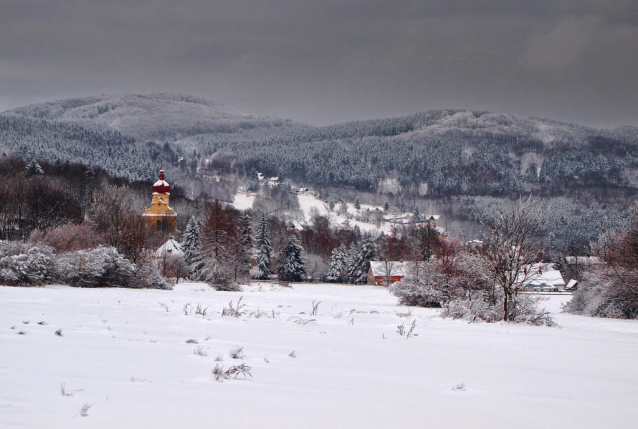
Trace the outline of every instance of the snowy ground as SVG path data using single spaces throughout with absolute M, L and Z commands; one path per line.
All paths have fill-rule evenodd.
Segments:
M 201 284 L 185 283 L 173 290 L 81 289 L 59 286 L 40 288 L 0 288 L 0 428 L 190 428 L 207 427 L 248 428 L 622 428 L 632 427 L 638 419 L 638 322 L 595 319 L 558 313 L 561 305 L 569 296 L 542 297 L 562 328 L 499 324 L 475 324 L 438 318 L 436 310 L 401 308 L 385 288 L 332 285 L 295 285 L 293 289 L 252 285 L 243 293 L 218 293 Z M 216 382 L 211 372 L 220 353 L 225 367 L 245 363 L 252 367 L 252 378 Z M 222 307 L 242 296 L 248 313 L 240 318 L 221 317 Z M 397 325 L 416 321 L 415 336 L 407 340 L 396 333 Z M 208 306 L 207 316 L 183 313 L 184 304 Z M 229 350 L 243 345 L 246 359 L 231 360 Z M 309 315 L 312 299 L 321 301 L 317 317 Z M 60 383 L 64 383 L 70 396 L 61 396 Z M 193 354 L 199 345 L 208 355 Z M 83 404 L 93 405 L 82 418 Z M 466 390 L 451 390 L 463 382 Z M 61 328 L 63 336 L 54 335 Z

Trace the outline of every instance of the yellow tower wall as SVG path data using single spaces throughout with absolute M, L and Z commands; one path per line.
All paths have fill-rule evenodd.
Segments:
M 174 231 L 176 224 L 176 213 L 169 205 L 169 194 L 167 193 L 162 194 L 158 193 L 153 193 L 151 207 L 146 209 L 145 210 L 143 215 L 151 227 L 158 230 L 163 230 Z

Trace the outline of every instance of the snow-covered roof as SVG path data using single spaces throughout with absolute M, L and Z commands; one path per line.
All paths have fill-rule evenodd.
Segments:
M 370 264 L 371 274 L 376 277 L 385 277 L 389 274 L 391 276 L 404 276 L 408 271 L 408 266 L 409 262 L 401 261 L 371 261 Z
M 540 263 L 530 265 L 530 271 L 528 275 L 531 278 L 528 284 L 530 286 L 543 285 L 562 286 L 566 285 L 560 271 L 553 268 L 551 264 L 545 264 Z
M 597 265 L 602 264 L 602 260 L 598 257 L 580 256 L 567 256 L 565 258 L 567 263 L 571 265 L 571 264 L 586 265 Z
M 566 288 L 568 290 L 572 289 L 580 282 L 576 281 L 578 280 L 572 279 L 567 283 Z
M 164 258 L 165 256 L 178 257 L 183 257 L 184 253 L 181 248 L 181 247 L 177 241 L 173 239 L 170 239 L 164 243 L 154 254 L 155 258 Z

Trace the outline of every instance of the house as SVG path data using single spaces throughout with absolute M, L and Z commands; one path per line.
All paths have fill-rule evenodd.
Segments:
M 549 292 L 564 291 L 566 286 L 563 278 L 559 270 L 554 269 L 552 264 L 537 263 L 530 266 L 528 271 L 525 269 L 524 277 L 530 279 L 525 281 L 524 291 Z
M 400 261 L 371 261 L 368 273 L 368 284 L 371 284 L 379 286 L 387 285 L 388 279 L 391 284 L 402 279 L 408 271 L 408 262 Z
M 570 279 L 565 288 L 566 291 L 573 291 L 577 290 L 578 285 L 579 283 L 580 282 L 574 279 Z
M 188 267 L 185 261 L 185 255 L 178 242 L 173 239 L 169 239 L 158 249 L 154 253 L 154 258 L 159 269 L 163 276 L 176 278 L 185 277 L 188 275 Z
M 170 257 L 174 257 L 178 258 L 180 257 L 184 257 L 185 255 L 181 248 L 180 244 L 175 240 L 171 238 L 164 243 L 154 254 L 154 259 L 164 259 Z

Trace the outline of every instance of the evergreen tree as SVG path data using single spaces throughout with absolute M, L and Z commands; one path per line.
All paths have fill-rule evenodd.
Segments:
M 201 227 L 199 222 L 194 216 L 190 218 L 183 235 L 181 247 L 185 255 L 185 260 L 188 265 L 192 264 L 201 244 L 201 239 L 200 237 Z
M 397 203 L 397 207 L 399 208 L 400 212 L 404 213 L 406 210 L 405 202 L 402 196 L 401 196 Z
M 242 255 L 242 261 L 241 261 L 245 268 L 245 272 L 248 272 L 250 269 L 250 265 L 252 257 L 254 242 L 252 235 L 251 218 L 247 213 L 244 213 L 240 219 L 240 248 Z
M 280 280 L 289 281 L 302 281 L 306 274 L 305 262 L 301 255 L 303 248 L 299 243 L 295 235 L 293 235 L 284 249 L 278 261 L 278 275 Z
M 414 211 L 413 218 L 413 222 L 415 223 L 419 223 L 422 221 L 422 217 L 420 212 L 418 206 L 416 206 Z
M 336 282 L 337 281 L 343 279 L 344 273 L 347 272 L 347 262 L 348 256 L 347 251 L 344 244 L 340 244 L 342 245 L 337 248 L 333 249 L 331 256 L 331 261 L 328 272 L 327 276 L 327 280 Z
M 358 199 L 356 199 L 354 205 L 355 209 L 360 210 L 361 208 L 360 203 Z
M 384 211 L 387 212 L 389 211 L 390 207 L 389 203 L 386 201 L 384 204 Z
M 363 236 L 362 235 L 361 230 L 359 226 L 355 224 L 354 228 L 353 226 L 353 231 L 358 240 L 359 239 Z
M 270 236 L 268 227 L 268 223 L 265 217 L 265 214 L 263 214 L 257 226 L 257 232 L 254 243 L 256 252 L 255 257 L 257 261 L 259 271 L 257 277 L 260 279 L 267 279 L 271 271 L 271 265 L 272 249 L 270 241 Z
M 34 160 L 33 160 L 27 165 L 26 170 L 26 177 L 29 177 L 28 178 L 40 175 L 44 175 L 44 172 L 39 164 Z
M 368 280 L 368 273 L 370 266 L 370 261 L 374 259 L 375 255 L 375 246 L 370 236 L 366 235 L 361 248 L 352 262 L 349 268 L 349 278 L 352 283 L 359 284 L 365 284 Z

